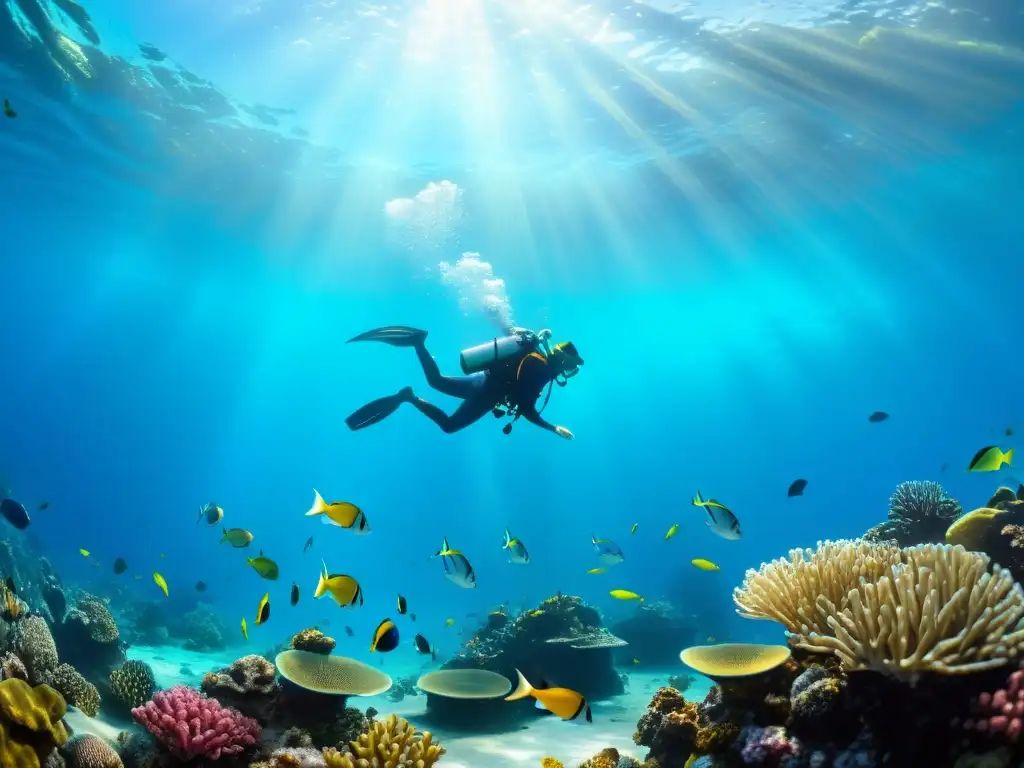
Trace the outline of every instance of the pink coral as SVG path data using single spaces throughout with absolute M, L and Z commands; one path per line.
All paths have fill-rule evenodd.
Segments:
M 983 693 L 979 695 L 975 705 L 977 716 L 964 722 L 964 728 L 990 734 L 1003 734 L 1011 741 L 1016 742 L 1024 729 L 1024 670 L 1018 669 L 1009 675 L 1005 688 L 999 689 L 992 693 Z
M 223 755 L 238 754 L 259 741 L 261 730 L 258 723 L 233 709 L 224 707 L 215 699 L 208 698 L 195 689 L 181 685 L 157 693 L 147 704 L 132 710 L 133 718 L 148 730 L 172 755 L 185 760 L 200 756 L 216 761 Z

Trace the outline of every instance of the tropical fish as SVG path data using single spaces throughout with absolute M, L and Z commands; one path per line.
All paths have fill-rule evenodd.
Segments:
M 268 580 L 277 580 L 279 576 L 279 568 L 276 562 L 271 559 L 264 556 L 261 549 L 259 556 L 255 558 L 246 557 L 246 564 L 254 568 L 261 578 Z
M 608 569 L 605 567 L 596 567 L 587 571 L 586 574 L 589 575 L 601 574 L 607 572 Z
M 639 665 L 640 663 L 639 659 L 635 657 L 633 657 L 632 662 L 633 665 Z
M 46 510 L 49 506 L 49 502 L 47 500 L 43 500 L 38 503 L 37 508 L 40 511 Z
M 26 509 L 21 503 L 5 497 L 0 503 L 0 514 L 18 530 L 24 530 L 31 522 Z
M 617 544 L 610 540 L 606 539 L 599 539 L 592 535 L 592 543 L 595 549 L 596 554 L 601 561 L 609 565 L 613 565 L 623 562 L 624 558 L 624 554 Z
M 808 482 L 806 479 L 797 479 L 790 485 L 787 492 L 787 496 L 790 497 L 802 496 Z
M 528 564 L 530 560 L 528 552 L 524 544 L 517 538 L 513 538 L 510 533 L 508 528 L 505 528 L 503 548 L 509 551 L 510 562 L 516 564 Z
M 360 508 L 348 502 L 325 502 L 319 493 L 314 489 L 315 498 L 312 506 L 305 516 L 322 516 L 322 523 L 353 530 L 360 535 L 371 533 L 371 529 L 365 516 Z
M 700 569 L 706 571 L 716 571 L 720 570 L 719 566 L 709 560 L 701 558 L 691 560 L 691 564 Z
M 244 617 L 241 620 L 241 631 L 245 640 L 248 640 L 247 623 Z
M 626 601 L 630 601 L 635 600 L 640 602 L 644 602 L 644 598 L 634 592 L 621 589 L 614 589 L 609 592 L 610 595 L 616 599 Z
M 23 614 L 23 605 L 19 598 L 15 583 L 12 577 L 8 576 L 5 580 L 2 588 L 3 596 L 3 609 L 2 614 L 4 618 L 12 621 L 17 619 Z
M 313 599 L 317 599 L 328 593 L 341 608 L 353 606 L 357 603 L 361 606 L 364 601 L 361 586 L 353 577 L 342 574 L 330 574 L 324 561 L 323 568 Z
M 874 423 L 881 423 L 889 418 L 889 414 L 883 411 L 876 411 L 871 414 L 868 418 L 869 422 Z
M 5 116 L 12 119 L 17 117 L 17 112 L 13 108 L 8 100 L 4 99 L 3 105 L 3 109 Z
M 434 556 L 441 556 L 446 577 L 454 583 L 463 588 L 476 588 L 476 575 L 467 558 L 459 551 L 450 548 L 447 538 L 444 538 L 442 548 Z
M 1013 425 L 1011 425 L 1006 427 L 1004 431 L 1004 435 L 1008 437 L 1013 436 L 1014 432 L 1014 428 Z
M 995 471 L 999 469 L 1004 465 L 1010 465 L 1013 457 L 1014 449 L 1012 448 L 1004 453 L 998 446 L 987 446 L 978 451 L 972 459 L 968 466 L 968 471 L 975 472 L 980 472 Z
M 691 502 L 694 506 L 703 508 L 707 516 L 706 523 L 716 535 L 729 540 L 737 540 L 741 537 L 740 524 L 734 513 L 722 504 L 713 499 L 705 501 L 698 490 Z
M 258 606 L 255 622 L 256 625 L 260 625 L 268 621 L 270 617 L 270 609 L 269 592 L 264 594 L 259 603 Z
M 113 572 L 118 575 L 124 573 L 127 569 L 127 563 L 123 558 L 119 557 L 114 560 L 113 566 Z
M 195 585 L 196 592 L 204 592 L 207 590 L 207 586 L 204 581 L 198 580 Z
M 406 599 L 401 595 L 397 595 L 397 609 L 399 614 L 402 615 L 406 614 L 407 610 L 407 603 Z
M 291 589 L 290 596 L 290 604 L 293 606 L 297 605 L 300 596 L 299 589 L 296 583 L 293 582 Z
M 389 652 L 395 649 L 399 643 L 399 632 L 397 626 L 389 618 L 385 618 L 378 626 L 374 632 L 370 647 L 370 652 Z
M 638 523 L 635 523 L 631 526 L 630 531 L 630 535 L 636 534 L 635 533 L 638 527 Z
M 165 595 L 165 597 L 169 597 L 169 590 L 168 585 L 164 577 L 158 572 L 154 570 L 153 575 L 154 583 L 162 590 Z
M 416 614 L 414 613 L 410 613 L 409 616 L 411 620 L 411 621 L 415 622 L 416 620 Z
M 312 546 L 313 542 L 313 536 L 310 536 L 307 540 L 303 548 L 303 553 L 304 553 Z
M 431 654 L 431 649 L 430 644 L 424 636 L 420 634 L 416 634 L 414 638 L 414 646 L 418 653 L 425 654 Z
M 253 540 L 253 535 L 246 530 L 239 528 L 228 529 L 222 528 L 223 536 L 219 543 L 228 542 L 233 548 L 241 548 L 248 547 Z
M 354 632 L 350 626 L 346 625 L 344 629 L 345 629 L 346 635 L 350 637 L 354 637 Z
M 79 551 L 82 556 L 87 558 L 91 555 L 91 551 L 81 548 L 80 547 Z
M 447 618 L 445 624 L 446 627 L 452 627 L 456 623 L 456 619 L 454 618 Z
M 211 501 L 205 505 L 200 507 L 199 514 L 196 524 L 205 517 L 207 524 L 211 526 L 218 524 L 222 519 L 224 514 L 222 509 Z
M 531 696 L 538 701 L 538 707 L 546 709 L 564 720 L 574 720 L 584 714 L 587 722 L 592 722 L 592 716 L 590 708 L 584 696 L 577 692 L 566 688 L 554 688 L 544 687 L 535 689 L 517 668 L 518 684 L 514 692 L 505 697 L 505 701 L 515 701 Z
M 664 538 L 666 541 L 670 539 L 676 535 L 679 529 L 679 524 L 673 524 L 666 533 Z
M 168 556 L 164 553 L 160 553 L 159 557 L 161 558 L 165 558 Z

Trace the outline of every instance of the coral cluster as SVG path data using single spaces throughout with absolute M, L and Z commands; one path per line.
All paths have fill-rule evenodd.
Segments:
M 607 748 L 580 764 L 579 768 L 618 768 L 620 761 L 620 757 L 618 751 L 613 748 Z
M 147 663 L 136 660 L 129 660 L 110 673 L 110 689 L 115 699 L 121 704 L 129 709 L 142 706 L 151 698 L 156 689 L 156 681 L 152 670 Z
M 67 703 L 73 705 L 90 717 L 95 717 L 99 711 L 101 699 L 98 689 L 81 675 L 74 667 L 65 663 L 58 666 L 52 673 L 50 684 L 63 696 Z
M 733 592 L 738 611 L 744 617 L 774 619 L 787 627 L 791 643 L 812 652 L 834 652 L 847 670 L 873 670 L 911 679 L 926 671 L 948 674 L 968 674 L 1002 666 L 1024 646 L 1024 630 L 1017 626 L 1024 615 L 1024 590 L 997 564 L 989 575 L 990 559 L 982 553 L 966 551 L 962 546 L 923 545 L 901 549 L 892 544 L 857 541 L 821 542 L 816 550 L 792 550 L 788 559 L 779 559 L 748 571 L 743 585 Z
M 1015 742 L 1019 740 L 1024 729 L 1024 670 L 1018 669 L 1007 677 L 1005 686 L 992 692 L 982 692 L 976 699 L 973 716 L 965 720 L 963 725 L 967 730 L 996 735 L 1003 734 L 1008 740 Z
M 6 768 L 39 768 L 57 747 L 68 741 L 69 734 L 62 720 L 66 710 L 65 702 L 59 693 L 45 684 L 33 687 L 18 678 L 0 682 L 0 764 Z
M 56 644 L 48 626 L 42 617 L 32 615 L 19 620 L 15 625 L 13 651 L 23 663 L 28 673 L 28 682 L 35 684 L 46 682 L 59 663 Z
M 180 621 L 171 625 L 171 635 L 183 639 L 185 649 L 199 651 L 219 650 L 225 647 L 225 628 L 219 615 L 207 606 L 201 605 L 195 609 L 185 614 Z
M 65 747 L 65 751 L 73 768 L 123 768 L 123 761 L 116 751 L 103 740 L 93 735 L 84 735 L 73 738 Z
M 152 701 L 132 710 L 133 718 L 142 725 L 174 756 L 186 760 L 200 756 L 215 761 L 223 754 L 235 756 L 258 743 L 261 732 L 259 724 L 235 710 L 223 707 L 217 700 L 206 697 L 197 690 L 184 686 L 176 686 L 168 690 L 156 693 Z
M 392 714 L 386 720 L 373 722 L 368 731 L 350 744 L 351 754 L 329 750 L 324 753 L 329 768 L 363 768 L 368 765 L 377 768 L 402 768 L 409 765 L 418 768 L 430 768 L 445 752 L 443 747 L 434 743 L 431 732 L 417 733 L 415 728 L 405 720 Z
M 330 654 L 336 646 L 336 641 L 332 638 L 323 634 L 318 628 L 308 628 L 296 633 L 292 638 L 290 647 L 294 649 L 324 654 Z
M 88 633 L 92 640 L 98 643 L 115 643 L 119 638 L 119 633 L 117 625 L 106 603 L 101 599 L 91 595 L 86 595 L 77 601 L 74 608 L 66 620 L 78 619 L 88 629 Z
M 897 487 L 890 500 L 888 519 L 865 533 L 863 539 L 876 542 L 894 541 L 902 547 L 928 543 L 944 543 L 947 528 L 962 514 L 962 506 L 955 500 L 950 498 L 940 484 L 930 481 L 907 481 Z

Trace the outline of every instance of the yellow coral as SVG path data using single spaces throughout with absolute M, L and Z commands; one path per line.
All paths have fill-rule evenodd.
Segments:
M 62 721 L 67 708 L 64 699 L 57 691 L 47 685 L 39 685 L 34 688 L 20 679 L 13 678 L 0 682 L 0 764 L 5 768 L 40 768 L 42 762 L 56 747 L 68 741 L 69 734 Z
M 541 759 L 541 768 L 564 768 L 564 764 L 559 759 L 550 756 L 546 756 Z
M 404 719 L 393 714 L 384 720 L 374 721 L 368 731 L 349 744 L 353 755 L 341 753 L 333 749 L 324 749 L 323 754 L 329 768 L 400 768 L 413 765 L 417 768 L 430 768 L 446 751 L 438 744 L 434 744 L 431 732 L 417 734 L 416 729 Z
M 619 760 L 619 754 L 617 750 L 613 748 L 606 748 L 591 758 L 580 764 L 579 768 L 617 768 Z
M 982 550 L 985 537 L 994 526 L 1002 527 L 1003 523 L 1002 518 L 1010 514 L 1005 510 L 990 508 L 979 508 L 960 517 L 950 526 L 946 533 L 946 543 L 953 545 L 961 545 L 970 550 Z

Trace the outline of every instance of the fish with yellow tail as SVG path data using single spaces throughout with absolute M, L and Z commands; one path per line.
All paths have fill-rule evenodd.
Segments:
M 512 537 L 508 528 L 505 527 L 503 548 L 509 551 L 510 562 L 516 564 L 527 564 L 531 561 L 528 552 L 522 541 L 517 538 Z
M 614 589 L 609 592 L 609 595 L 616 599 L 626 601 L 637 601 L 642 603 L 646 600 L 637 593 L 628 590 L 620 589 Z
M 364 600 L 361 586 L 353 577 L 343 574 L 330 574 L 324 560 L 322 561 L 323 567 L 313 599 L 318 599 L 328 593 L 341 608 L 363 605 Z
M 261 599 L 258 606 L 257 613 L 255 621 L 256 625 L 261 625 L 270 619 L 270 608 L 269 593 L 265 593 Z
M 264 556 L 262 550 L 257 558 L 246 557 L 246 564 L 252 567 L 261 578 L 268 580 L 277 580 L 279 576 L 279 567 L 275 561 Z
M 165 597 L 169 597 L 169 590 L 168 585 L 164 577 L 159 573 L 159 572 L 153 571 L 153 577 L 154 583 L 162 590 L 165 595 Z
M 547 710 L 566 721 L 574 721 L 584 715 L 587 723 L 592 723 L 592 714 L 587 701 L 583 695 L 570 689 L 543 686 L 536 688 L 530 684 L 521 672 L 517 668 L 518 684 L 515 690 L 509 695 L 505 697 L 505 701 L 514 701 L 530 697 L 536 700 L 538 708 Z
M 720 567 L 716 564 L 706 559 L 700 558 L 691 560 L 691 564 L 701 570 L 706 571 L 719 571 Z
M 248 640 L 247 623 L 244 617 L 241 620 L 241 632 L 243 636 L 246 641 Z
M 441 549 L 433 557 L 441 557 L 446 577 L 451 581 L 461 587 L 469 589 L 476 587 L 476 574 L 468 560 L 460 551 L 451 548 L 445 536 Z
M 314 489 L 314 501 L 306 516 L 319 516 L 324 524 L 352 530 L 359 535 L 369 534 L 371 529 L 363 511 L 357 506 L 348 502 L 326 502 L 316 489 Z
M 706 523 L 713 533 L 727 540 L 739 540 L 741 536 L 740 524 L 735 514 L 729 509 L 714 499 L 704 500 L 698 490 L 691 501 L 692 505 L 703 509 L 707 516 Z
M 988 446 L 979 450 L 972 459 L 968 466 L 968 471 L 973 472 L 986 472 L 999 470 L 1004 464 L 1010 466 L 1013 458 L 1014 449 L 1012 448 L 1004 452 L 997 446 Z

